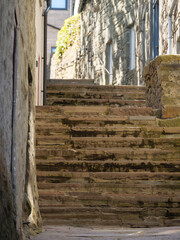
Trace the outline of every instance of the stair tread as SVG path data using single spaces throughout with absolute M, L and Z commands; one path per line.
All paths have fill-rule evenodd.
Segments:
M 37 176 L 54 176 L 77 177 L 88 177 L 92 176 L 97 177 L 101 177 L 120 178 L 127 178 L 125 177 L 132 178 L 143 178 L 150 177 L 148 178 L 155 177 L 161 177 L 163 176 L 165 178 L 171 176 L 174 178 L 179 177 L 180 177 L 180 172 L 176 173 L 162 172 L 140 172 L 136 173 L 138 172 L 68 172 L 50 171 L 45 171 L 47 172 L 41 171 L 37 171 Z

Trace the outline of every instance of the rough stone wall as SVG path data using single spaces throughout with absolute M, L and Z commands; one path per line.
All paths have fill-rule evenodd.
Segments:
M 13 202 L 12 186 L 9 180 L 9 174 L 5 165 L 5 163 L 0 151 L 0 187 L 1 185 L 0 194 L 0 224 L 0 239 L 3 240 L 7 240 L 12 239 L 10 240 L 15 240 L 18 238 L 16 229 L 15 218 Z
M 148 107 L 152 107 L 156 114 L 160 117 L 165 118 L 169 118 L 180 117 L 180 60 L 180 55 L 165 55 L 163 56 L 159 56 L 144 68 L 144 80 L 146 84 L 146 101 Z
M 140 85 L 144 84 L 142 79 L 143 67 L 152 60 L 152 1 L 139 0 L 137 1 L 132 0 L 124 1 L 95 0 L 91 1 L 84 1 L 84 5 L 82 8 L 81 20 L 82 18 L 82 28 L 81 49 L 88 48 L 88 54 L 80 59 L 80 63 L 76 69 L 79 78 L 85 75 L 87 79 L 89 74 L 91 78 L 95 77 L 95 81 L 101 84 L 106 84 L 106 79 L 107 75 L 105 68 L 107 65 L 106 55 L 107 49 L 107 45 L 112 42 L 113 56 L 113 84 L 121 85 L 126 84 L 131 85 L 136 84 Z M 167 53 L 168 29 L 168 12 L 172 4 L 173 0 L 164 0 L 159 2 L 159 22 L 160 20 L 159 29 L 159 55 Z M 173 36 L 172 53 L 177 53 L 179 34 L 179 4 L 178 4 L 176 16 L 171 18 L 174 31 Z M 134 69 L 130 70 L 130 29 L 134 26 L 135 48 L 135 65 Z M 86 72 L 82 74 L 82 69 Z
M 78 61 L 77 56 L 77 51 L 76 47 L 72 46 L 73 47 L 69 47 L 65 52 L 62 57 L 63 58 L 59 60 L 58 61 L 56 56 L 54 53 L 51 57 L 50 66 L 50 79 L 76 79 L 76 70 L 75 65 L 76 67 L 76 61 Z
M 142 18 L 147 18 L 146 25 L 149 24 L 149 15 L 147 9 L 149 8 L 149 4 L 145 0 L 137 1 L 111 1 L 103 0 L 99 1 L 93 1 L 93 13 L 91 10 L 91 2 L 87 2 L 83 9 L 82 16 L 82 47 L 88 47 L 89 55 L 89 62 L 92 55 L 92 67 L 91 62 L 88 64 L 87 58 L 84 62 L 84 64 L 88 65 L 90 75 L 95 78 L 95 80 L 101 84 L 106 84 L 106 75 L 105 66 L 107 69 L 106 57 L 107 47 L 108 43 L 112 42 L 113 54 L 113 84 L 121 85 L 122 84 L 134 85 L 143 83 L 139 80 L 142 75 L 142 67 L 143 65 L 142 52 L 139 47 L 142 45 Z M 130 28 L 134 25 L 135 37 L 135 68 L 137 71 L 129 69 L 129 61 L 130 47 L 129 43 L 130 39 Z M 147 34 L 147 47 L 149 43 L 148 38 L 150 34 Z M 145 55 L 149 56 L 149 51 L 147 51 Z M 148 32 L 148 26 L 146 26 L 146 31 Z M 90 20 L 93 16 L 93 20 Z M 81 75 L 80 71 L 78 75 Z
M 168 52 L 168 15 L 169 15 L 173 0 L 162 0 L 160 6 L 160 47 L 160 54 L 167 54 Z M 180 2 L 177 0 L 177 3 L 173 11 L 172 18 L 172 38 L 171 42 L 172 46 L 172 50 L 171 54 L 180 54 Z
M 13 188 L 6 187 L 10 197 L 13 194 L 13 205 L 15 216 L 15 223 L 19 238 L 22 238 L 24 234 L 23 229 L 24 222 L 30 222 L 30 226 L 36 226 L 36 230 L 40 225 L 40 221 L 37 201 L 36 188 L 34 153 L 33 143 L 34 135 L 35 93 L 35 60 L 36 42 L 35 19 L 35 0 L 30 1 L 26 0 L 9 0 L 11 1 L 2 0 L 0 3 L 0 62 L 1 69 L 0 74 L 0 101 L 1 105 L 0 112 L 0 151 L 4 165 L 7 170 L 6 180 Z M 17 238 L 3 238 L 0 230 L 0 239 L 13 240 Z M 27 204 L 30 210 L 26 211 Z M 4 222 L 5 226 L 9 223 Z M 1 191 L 4 191 L 0 185 Z M 7 199 L 8 202 L 12 199 Z M 6 206 L 1 205 L 2 208 Z

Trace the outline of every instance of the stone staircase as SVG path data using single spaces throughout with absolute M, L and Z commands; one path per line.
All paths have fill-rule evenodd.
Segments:
M 137 227 L 172 226 L 180 224 L 180 124 L 175 121 L 159 120 L 154 117 L 151 108 L 145 107 L 145 88 L 132 86 L 103 86 L 68 83 L 64 84 L 56 80 L 47 84 L 47 106 L 36 107 L 36 151 L 37 173 L 40 201 L 40 208 L 44 224 L 85 226 L 98 225 Z

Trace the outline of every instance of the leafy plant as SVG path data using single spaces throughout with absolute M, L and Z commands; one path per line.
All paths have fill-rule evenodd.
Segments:
M 80 42 L 80 33 L 81 29 L 80 24 L 80 14 L 73 16 L 65 20 L 65 24 L 64 25 L 58 33 L 58 35 L 56 45 L 56 51 L 55 53 L 58 59 L 60 59 L 64 53 L 68 48 L 69 47 L 73 45 L 78 46 L 79 46 Z

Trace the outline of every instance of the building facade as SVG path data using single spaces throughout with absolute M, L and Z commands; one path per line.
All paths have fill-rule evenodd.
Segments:
M 92 0 L 81 0 L 79 4 L 79 12 L 81 12 L 81 46 L 78 63 L 76 69 L 78 78 L 94 78 L 97 83 L 102 84 L 129 85 L 143 85 L 142 75 L 144 66 L 159 55 L 170 54 L 180 54 L 180 2 L 177 0 L 137 0 L 124 1 Z

